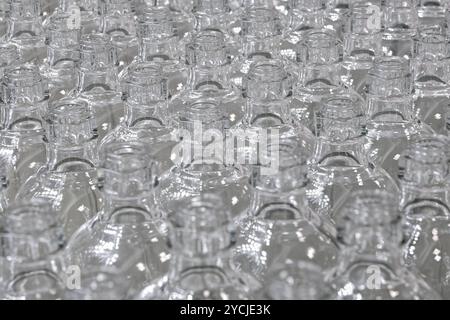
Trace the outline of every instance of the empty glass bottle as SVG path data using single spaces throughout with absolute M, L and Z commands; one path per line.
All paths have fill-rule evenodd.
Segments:
M 50 105 L 45 118 L 46 122 L 47 160 L 46 165 L 40 168 L 26 183 L 22 185 L 17 195 L 17 199 L 29 201 L 42 201 L 49 204 L 57 215 L 65 233 L 67 240 L 84 223 L 94 216 L 99 210 L 101 206 L 101 200 L 96 183 L 96 173 L 95 166 L 97 162 L 97 137 L 94 113 L 86 102 L 73 100 L 61 100 Z
M 336 269 L 329 275 L 329 281 L 333 289 L 332 299 L 345 300 L 405 300 L 440 299 L 439 294 L 429 287 L 423 279 L 411 272 L 403 265 L 401 251 L 402 234 L 401 229 L 401 217 L 396 205 L 397 198 L 384 191 L 364 192 L 356 192 L 353 198 L 336 222 L 339 234 L 339 240 L 343 248 Z
M 118 75 L 116 50 L 112 44 L 110 36 L 105 34 L 89 34 L 81 36 L 80 47 L 80 61 L 78 71 L 78 82 L 77 87 L 71 95 L 85 100 L 92 106 L 92 108 L 95 112 L 98 129 L 99 138 L 102 139 L 107 133 L 115 128 L 120 122 L 124 112 L 121 89 L 119 83 Z
M 47 109 L 48 99 L 48 94 L 46 86 L 36 66 L 31 64 L 25 64 L 18 66 L 5 68 L 2 84 L 1 126 L 2 136 L 2 154 L 8 154 L 7 158 L 9 167 L 9 199 L 14 199 L 19 187 L 31 176 L 36 172 L 45 161 L 46 157 L 46 148 L 44 140 L 44 124 L 43 115 Z
M 166 273 L 170 254 L 167 244 L 166 234 L 167 230 L 162 215 L 154 206 L 154 187 L 156 179 L 156 165 L 149 155 L 150 153 L 144 143 L 135 141 L 111 143 L 105 147 L 102 157 L 100 186 L 103 193 L 104 205 L 102 210 L 94 213 L 95 217 L 88 221 L 74 234 L 67 247 L 69 258 L 72 264 L 80 266 L 83 274 L 83 270 L 97 269 L 102 266 L 117 269 L 126 283 L 127 292 L 132 289 L 136 290 L 146 282 L 150 282 Z
M 234 269 L 232 259 L 232 250 L 234 246 L 234 235 L 232 219 L 230 214 L 221 203 L 221 197 L 215 194 L 208 193 L 191 199 L 187 202 L 181 202 L 176 210 L 169 215 L 170 227 L 170 241 L 172 249 L 172 257 L 167 275 L 149 285 L 138 295 L 139 299 L 201 300 L 209 299 L 218 300 L 252 299 L 256 290 L 260 288 L 259 282 L 251 275 Z
M 450 102 L 450 90 L 448 72 L 450 65 L 448 61 L 450 56 L 448 38 L 444 30 L 434 27 L 420 31 L 416 44 L 415 58 L 413 62 L 414 74 L 414 116 L 421 120 L 425 124 L 429 125 L 434 132 L 441 134 L 445 133 L 445 114 L 447 106 Z
M 10 6 L 9 10 L 8 29 L 6 37 L 7 40 L 17 45 L 21 52 L 23 60 L 27 62 L 34 62 L 38 64 L 42 63 L 46 56 L 45 37 L 44 31 L 42 26 L 41 7 L 40 1 L 30 0 L 8 0 Z
M 385 170 L 398 182 L 398 161 L 408 142 L 418 135 L 431 131 L 426 127 L 421 125 L 414 116 L 413 111 L 412 81 L 409 61 L 399 57 L 385 57 L 376 59 L 374 66 L 369 73 L 367 100 L 367 110 L 368 122 L 367 120 L 368 142 L 367 147 L 371 160 Z
M 448 159 L 446 152 L 448 141 L 445 137 L 437 136 L 424 136 L 412 142 L 403 155 L 401 165 L 403 173 L 401 181 L 402 197 L 400 205 L 404 215 L 405 226 L 407 231 L 406 237 L 405 260 L 407 265 L 419 271 L 425 281 L 446 299 L 450 299 L 450 281 L 449 277 L 450 271 L 450 239 L 448 232 L 450 221 L 450 186 L 447 181 L 449 172 Z
M 252 197 L 247 216 L 239 224 L 235 254 L 236 265 L 243 271 L 253 274 L 264 283 L 268 280 L 266 272 L 279 262 L 280 254 L 285 261 L 301 261 L 313 263 L 324 269 L 333 267 L 338 254 L 338 248 L 335 242 L 335 235 L 334 228 L 326 217 L 319 216 L 311 211 L 308 204 L 307 195 L 309 182 L 307 176 L 308 171 L 307 156 L 300 145 L 292 140 L 280 140 L 278 144 L 269 145 L 270 154 L 266 155 L 269 161 L 277 162 L 276 172 L 266 173 L 263 165 L 255 166 L 251 177 Z
M 393 193 L 397 192 L 395 181 L 382 169 L 373 164 L 366 154 L 365 145 L 367 141 L 365 126 L 366 120 L 363 110 L 363 102 L 358 96 L 343 93 L 327 96 L 322 101 L 322 106 L 316 114 L 316 124 L 318 139 L 313 158 L 310 175 L 312 180 L 309 188 L 308 195 L 311 207 L 317 212 L 334 219 L 346 201 L 352 198 L 355 191 L 360 190 L 369 190 L 386 189 Z
M 66 288 L 65 277 L 66 264 L 64 258 L 65 239 L 55 214 L 50 207 L 43 203 L 21 203 L 11 206 L 3 217 L 2 222 L 0 253 L 0 298 L 10 300 L 48 300 L 61 299 Z

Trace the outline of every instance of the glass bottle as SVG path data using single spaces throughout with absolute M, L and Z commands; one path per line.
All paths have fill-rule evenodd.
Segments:
M 418 26 L 418 19 L 417 10 L 415 6 L 416 1 L 412 0 L 387 0 L 383 6 L 383 40 L 382 49 L 384 54 L 390 56 L 397 56 L 410 59 L 414 56 L 414 38 L 416 34 Z
M 127 65 L 131 63 L 138 52 L 137 31 L 136 29 L 135 16 L 132 10 L 132 6 L 130 0 L 101 0 L 99 3 L 99 10 L 101 14 L 100 31 L 111 36 L 113 44 L 117 51 L 119 66 L 123 68 Z
M 220 102 L 207 96 L 196 93 L 189 96 L 189 100 L 185 100 L 185 106 L 184 111 L 177 113 L 173 119 L 174 132 L 173 137 L 176 144 L 170 157 L 174 164 L 173 168 L 161 179 L 158 191 L 159 204 L 165 213 L 169 213 L 175 210 L 178 202 L 201 194 L 205 192 L 221 192 L 225 208 L 232 213 L 235 218 L 240 216 L 248 208 L 249 198 L 248 178 L 244 169 L 235 158 L 236 136 L 228 137 L 226 130 L 229 126 L 227 117 Z
M 430 127 L 435 132 L 439 134 L 445 133 L 445 114 L 447 106 L 450 102 L 450 90 L 448 72 L 450 66 L 448 59 L 450 56 L 448 38 L 444 29 L 434 27 L 420 31 L 416 44 L 415 60 L 413 60 L 414 76 L 414 116 Z
M 367 100 L 367 113 L 368 119 L 367 124 L 368 138 L 368 142 L 366 147 L 373 162 L 385 170 L 398 182 L 398 161 L 408 142 L 415 137 L 430 130 L 418 122 L 413 113 L 412 81 L 409 61 L 399 57 L 383 57 L 375 60 L 373 68 L 369 73 Z
M 363 101 L 356 95 L 343 93 L 327 96 L 322 101 L 322 106 L 316 114 L 316 129 L 318 140 L 313 157 L 310 172 L 311 182 L 308 194 L 311 207 L 317 212 L 334 219 L 348 199 L 353 197 L 354 192 L 358 190 L 369 190 L 386 189 L 393 193 L 398 191 L 394 180 L 382 169 L 373 164 L 368 157 L 365 147 L 367 140 L 365 127 L 366 119 L 363 110 Z
M 267 164 L 271 161 L 276 163 L 276 173 L 266 173 L 262 165 L 254 167 L 251 177 L 251 201 L 247 215 L 239 224 L 235 254 L 236 265 L 239 269 L 256 276 L 263 284 L 270 280 L 267 276 L 267 272 L 273 268 L 281 259 L 285 261 L 302 261 L 312 263 L 324 269 L 328 269 L 334 266 L 338 253 L 338 248 L 335 241 L 335 229 L 326 217 L 318 215 L 311 211 L 308 204 L 307 195 L 309 182 L 307 177 L 308 171 L 307 156 L 300 145 L 291 139 L 281 140 L 277 144 L 268 145 Z
M 0 110 L 1 114 L 2 148 L 2 153 L 10 154 L 7 158 L 9 165 L 9 180 L 8 197 L 10 200 L 14 199 L 19 187 L 30 177 L 36 172 L 45 161 L 46 157 L 46 148 L 44 140 L 44 122 L 43 115 L 47 109 L 48 99 L 48 94 L 46 86 L 36 65 L 28 64 L 23 64 L 18 66 L 13 66 L 5 68 L 2 84 L 2 104 Z
M 291 111 L 294 121 L 308 128 L 313 132 L 315 131 L 314 120 L 314 114 L 319 108 L 322 97 L 342 90 L 340 74 L 342 66 L 342 43 L 338 38 L 334 31 L 323 29 L 311 30 L 306 32 L 303 39 L 298 45 L 296 49 L 296 62 L 297 66 L 295 70 L 296 81 L 294 89 L 294 101 L 292 102 Z
M 49 106 L 49 110 L 45 117 L 46 122 L 47 162 L 26 183 L 21 186 L 16 199 L 24 199 L 28 201 L 42 201 L 48 203 L 57 215 L 65 233 L 67 240 L 83 224 L 95 215 L 101 207 L 102 200 L 97 189 L 96 180 L 97 176 L 95 168 L 97 161 L 97 135 L 95 123 L 95 116 L 90 106 L 83 101 L 69 100 L 61 100 Z
M 8 0 L 10 5 L 9 11 L 8 28 L 6 40 L 11 42 L 17 45 L 21 52 L 22 57 L 25 62 L 34 62 L 38 64 L 42 63 L 46 56 L 45 35 L 42 25 L 41 8 L 40 1 L 30 0 Z
M 145 142 L 158 163 L 162 174 L 172 167 L 171 152 L 176 143 L 172 138 L 172 130 L 171 121 L 169 115 L 169 106 L 168 77 L 163 70 L 163 66 L 156 62 L 138 62 L 132 64 L 127 71 L 127 78 L 123 84 L 123 89 L 126 109 L 124 121 L 117 127 L 106 135 L 100 144 L 99 149 L 101 153 L 105 146 L 115 141 L 130 141 L 137 140 Z
M 347 29 L 344 38 L 344 54 L 342 76 L 343 83 L 348 87 L 353 88 L 358 94 L 365 95 L 367 75 L 373 64 L 374 59 L 382 54 L 381 48 L 382 42 L 381 23 L 376 23 L 372 20 L 374 16 L 373 9 L 373 4 L 363 2 L 354 4 L 350 10 L 351 15 L 347 25 Z
M 161 213 L 154 207 L 154 189 L 156 178 L 156 165 L 149 155 L 148 147 L 142 142 L 129 141 L 109 143 L 105 148 L 100 171 L 100 185 L 104 200 L 103 210 L 94 213 L 95 215 L 78 229 L 68 243 L 67 250 L 71 263 L 80 266 L 83 274 L 83 270 L 97 269 L 101 267 L 113 268 L 119 271 L 126 284 L 127 291 L 141 287 L 146 282 L 150 282 L 166 273 L 170 255 L 166 239 L 166 226 Z
M 67 12 L 63 12 L 50 16 L 46 22 L 45 28 L 47 36 L 47 56 L 46 63 L 41 66 L 41 73 L 45 76 L 49 89 L 50 101 L 52 101 L 66 97 L 72 91 L 76 88 L 78 77 L 77 68 L 80 58 L 79 44 L 80 38 L 80 26 L 71 23 L 71 14 Z
M 149 285 L 138 295 L 138 299 L 201 300 L 242 300 L 251 299 L 260 286 L 257 280 L 250 274 L 235 271 L 232 260 L 232 250 L 234 246 L 234 233 L 232 219 L 226 208 L 222 203 L 219 195 L 207 193 L 184 202 L 168 217 L 170 224 L 170 240 L 172 251 L 172 257 L 167 275 Z
M 72 96 L 86 100 L 92 107 L 96 115 L 98 127 L 98 133 L 100 140 L 110 131 L 114 129 L 120 122 L 124 112 L 121 89 L 119 84 L 117 59 L 116 50 L 112 44 L 110 36 L 105 34 L 97 34 L 82 35 L 80 43 L 80 61 L 78 71 L 78 79 L 77 88 L 72 92 Z
M 236 63 L 231 74 L 231 83 L 239 89 L 242 88 L 244 79 L 248 72 L 252 63 L 258 61 L 266 59 L 271 59 L 279 57 L 280 46 L 282 38 L 282 25 L 278 12 L 272 8 L 253 6 L 245 8 L 244 12 L 241 14 L 239 32 L 237 36 L 240 40 L 238 44 L 239 50 Z
M 0 298 L 10 300 L 50 300 L 61 299 L 66 288 L 65 277 L 66 264 L 64 257 L 65 239 L 54 212 L 45 203 L 31 203 L 21 202 L 10 207 L 3 217 L 3 224 L 0 236 L 0 265 Z
M 425 281 L 414 273 L 409 271 L 403 264 L 401 250 L 402 233 L 400 213 L 396 206 L 397 198 L 388 192 L 379 190 L 368 192 L 357 192 L 337 219 L 338 237 L 342 247 L 341 254 L 336 268 L 330 275 L 328 279 L 331 285 L 333 292 L 332 298 L 339 300 L 419 300 L 440 299 L 439 295 L 427 285 Z
M 446 299 L 450 299 L 450 284 L 449 280 L 450 264 L 450 251 L 448 230 L 450 223 L 450 185 L 448 184 L 449 166 L 446 150 L 449 142 L 442 136 L 424 136 L 416 140 L 412 141 L 402 156 L 401 170 L 403 173 L 401 181 L 402 196 L 400 206 L 404 215 L 404 222 L 407 232 L 405 236 L 407 241 L 404 253 L 407 266 L 419 271 L 425 281 Z

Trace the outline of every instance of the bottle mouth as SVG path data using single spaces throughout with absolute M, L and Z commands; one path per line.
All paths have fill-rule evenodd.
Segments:
M 136 141 L 131 141 L 129 142 L 117 142 L 109 144 L 103 149 L 102 156 L 102 168 L 111 171 L 123 173 L 127 173 L 133 172 L 151 167 L 152 161 L 147 145 L 142 142 Z

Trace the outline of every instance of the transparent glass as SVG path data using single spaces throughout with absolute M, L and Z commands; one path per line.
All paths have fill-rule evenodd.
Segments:
M 65 241 L 62 230 L 59 225 L 55 213 L 45 203 L 36 203 L 30 204 L 22 202 L 10 207 L 4 216 L 0 244 L 0 263 L 2 267 L 0 271 L 0 298 L 8 300 L 53 300 L 62 298 L 65 290 L 65 266 L 64 253 Z
M 436 27 L 432 27 L 420 31 L 415 44 L 415 59 L 413 60 L 414 78 L 414 116 L 430 127 L 435 132 L 439 134 L 445 133 L 445 115 L 446 109 L 450 101 L 450 90 L 448 72 L 450 70 L 449 57 L 449 39 L 444 30 Z
M 88 221 L 74 234 L 67 247 L 69 258 L 72 264 L 79 265 L 82 271 L 103 267 L 113 268 L 120 272 L 126 293 L 140 289 L 145 282 L 150 282 L 166 273 L 170 254 L 166 239 L 167 229 L 161 213 L 155 208 L 153 196 L 155 182 L 156 166 L 150 155 L 147 147 L 143 142 L 129 141 L 112 143 L 106 146 L 102 157 L 100 185 L 104 200 L 104 206 L 102 210 L 95 213 L 94 217 Z
M 328 277 L 333 290 L 332 298 L 340 300 L 421 300 L 440 299 L 439 294 L 429 287 L 421 277 L 410 271 L 403 265 L 401 251 L 402 232 L 400 213 L 396 206 L 397 198 L 388 192 L 384 191 L 370 192 L 357 192 L 342 213 L 336 220 L 342 250 L 337 267 Z
M 407 266 L 419 271 L 425 281 L 446 299 L 450 299 L 450 285 L 448 280 L 449 266 L 450 237 L 448 235 L 448 229 L 450 222 L 450 187 L 447 179 L 449 172 L 448 158 L 446 152 L 449 143 L 446 137 L 438 136 L 424 136 L 412 142 L 402 156 L 401 168 L 403 173 L 401 181 L 402 195 L 400 206 L 404 215 L 406 234 L 406 244 L 404 253 Z
M 30 177 L 35 174 L 42 164 L 45 163 L 46 155 L 46 144 L 44 140 L 44 120 L 42 116 L 47 108 L 48 100 L 48 94 L 46 86 L 38 69 L 35 65 L 29 64 L 21 64 L 23 65 L 9 67 L 5 68 L 2 84 L 2 105 L 0 109 L 1 115 L 1 152 L 5 157 L 8 162 L 9 170 L 9 179 L 8 198 L 13 200 L 19 188 Z
M 48 203 L 57 215 L 65 233 L 67 240 L 84 223 L 100 210 L 102 201 L 96 185 L 97 174 L 95 168 L 97 162 L 97 137 L 94 114 L 91 108 L 83 101 L 63 100 L 50 105 L 46 117 L 47 162 L 31 177 L 21 186 L 17 196 L 17 200 L 40 201 Z
M 363 103 L 357 95 L 343 94 L 330 95 L 322 100 L 322 106 L 316 114 L 316 126 L 318 141 L 314 154 L 310 171 L 311 182 L 308 197 L 312 208 L 317 212 L 334 219 L 339 213 L 346 201 L 353 197 L 354 192 L 358 190 L 372 190 L 385 189 L 396 194 L 398 190 L 394 180 L 381 168 L 371 162 L 364 147 L 367 140 L 365 128 L 366 120 L 363 110 Z
M 412 81 L 410 66 L 409 61 L 398 57 L 377 58 L 369 74 L 367 100 L 367 113 L 368 119 L 367 124 L 368 138 L 367 149 L 371 160 L 385 170 L 398 182 L 398 161 L 408 142 L 419 135 L 431 131 L 428 127 L 421 124 L 414 115 L 413 110 Z
M 114 129 L 119 124 L 124 113 L 124 109 L 118 75 L 117 52 L 111 41 L 111 36 L 104 34 L 94 34 L 82 35 L 80 43 L 80 61 L 78 71 L 78 84 L 72 96 L 86 100 L 92 107 L 95 112 L 98 126 L 98 133 L 100 140 L 110 131 Z
M 267 156 L 269 161 L 276 161 L 278 165 L 276 172 L 268 174 L 263 171 L 261 167 L 255 166 L 251 177 L 252 197 L 247 216 L 239 222 L 239 226 L 234 259 L 238 268 L 254 275 L 263 283 L 270 280 L 266 273 L 282 260 L 294 262 L 299 261 L 313 263 L 324 269 L 328 269 L 334 266 L 338 253 L 338 249 L 335 239 L 335 230 L 331 223 L 326 217 L 320 216 L 311 211 L 308 205 L 307 196 L 309 181 L 307 177 L 308 170 L 307 161 L 307 155 L 295 141 L 281 139 L 279 143 L 267 146 L 271 152 Z
M 250 274 L 235 270 L 232 261 L 232 250 L 234 246 L 234 234 L 231 214 L 222 203 L 220 195 L 207 193 L 181 203 L 179 207 L 168 216 L 170 223 L 170 240 L 172 251 L 172 257 L 167 275 L 146 287 L 138 296 L 139 299 L 199 300 L 242 300 L 251 299 L 260 287 L 260 283 Z

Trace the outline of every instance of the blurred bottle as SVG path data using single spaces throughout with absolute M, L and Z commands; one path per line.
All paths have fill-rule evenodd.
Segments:
M 46 115 L 46 132 L 45 139 L 47 143 L 47 163 L 20 188 L 16 199 L 31 201 L 39 200 L 49 204 L 57 215 L 65 233 L 67 240 L 83 224 L 94 216 L 101 208 L 101 199 L 96 186 L 96 173 L 95 166 L 97 162 L 97 136 L 94 111 L 83 101 L 61 100 L 49 106 L 49 110 Z
M 409 61 L 398 57 L 383 57 L 375 60 L 374 66 L 369 73 L 367 100 L 367 114 L 368 118 L 367 127 L 369 141 L 366 147 L 373 162 L 385 170 L 398 182 L 399 173 L 398 170 L 398 161 L 408 142 L 418 135 L 431 131 L 432 130 L 422 125 L 414 116 L 413 109 L 412 82 L 412 78 Z
M 50 207 L 43 203 L 21 203 L 11 206 L 3 217 L 3 223 L 0 235 L 1 240 L 0 269 L 0 298 L 8 300 L 55 300 L 63 297 L 66 286 L 66 264 L 64 258 L 65 239 L 62 230 L 59 225 L 55 214 Z
M 167 247 L 166 228 L 162 215 L 154 206 L 154 189 L 156 178 L 156 164 L 151 158 L 146 145 L 141 142 L 116 142 L 109 144 L 105 147 L 100 172 L 101 176 L 99 185 L 103 194 L 104 204 L 102 211 L 94 212 L 95 216 L 80 227 L 75 233 L 69 242 L 67 250 L 71 263 L 81 266 L 83 276 L 84 270 L 97 269 L 101 267 L 113 268 L 120 271 L 127 292 L 132 289 L 137 290 L 147 281 L 151 281 L 165 274 L 167 270 L 167 263 L 170 257 L 170 253 Z
M 450 89 L 448 73 L 450 66 L 448 59 L 450 56 L 448 38 L 444 30 L 440 28 L 429 28 L 419 32 L 419 36 L 416 43 L 416 53 L 413 61 L 415 90 L 414 91 L 414 116 L 432 128 L 434 132 L 441 134 L 445 133 L 445 115 L 446 109 L 450 102 Z
M 80 43 L 80 61 L 78 69 L 78 83 L 76 89 L 72 92 L 72 96 L 86 100 L 92 107 L 95 113 L 98 126 L 98 133 L 100 141 L 109 131 L 114 129 L 120 122 L 123 116 L 124 110 L 121 88 L 120 89 L 118 74 L 117 52 L 112 43 L 109 35 L 101 34 L 90 34 L 82 36 Z
M 309 209 L 307 194 L 309 181 L 307 177 L 308 172 L 307 155 L 297 143 L 290 138 L 268 146 L 270 153 L 266 155 L 267 159 L 266 163 L 272 161 L 277 162 L 276 172 L 268 174 L 264 171 L 264 165 L 255 166 L 251 178 L 251 189 L 252 197 L 247 216 L 239 224 L 235 254 L 235 261 L 240 270 L 253 274 L 263 283 L 272 280 L 267 277 L 267 272 L 273 268 L 279 261 L 281 254 L 284 261 L 301 261 L 313 263 L 324 269 L 328 269 L 334 266 L 338 253 L 338 248 L 335 242 L 335 231 L 330 221 L 325 217 L 317 215 Z
M 407 233 L 405 237 L 407 241 L 404 254 L 407 266 L 419 271 L 424 279 L 431 286 L 446 299 L 450 299 L 450 238 L 448 232 L 450 221 L 450 186 L 448 182 L 449 168 L 446 150 L 449 142 L 443 136 L 424 136 L 412 142 L 402 156 L 401 168 L 403 172 L 403 176 L 401 180 L 402 196 L 400 205 L 405 216 L 404 221 Z
M 44 140 L 44 135 L 45 131 L 43 115 L 47 109 L 48 99 L 48 95 L 47 88 L 38 70 L 37 66 L 30 64 L 25 64 L 18 66 L 11 66 L 4 69 L 4 75 L 2 83 L 2 105 L 0 110 L 2 114 L 1 137 L 2 153 L 7 154 L 6 158 L 9 166 L 9 178 L 8 199 L 14 200 L 19 187 L 23 185 L 28 178 L 35 174 L 45 161 L 46 157 L 46 144 Z
M 138 299 L 201 300 L 241 300 L 252 299 L 256 291 L 260 288 L 260 284 L 251 274 L 235 271 L 232 261 L 232 251 L 235 243 L 232 219 L 218 195 L 207 193 L 183 203 L 173 212 L 169 215 L 170 227 L 170 241 L 172 249 L 172 257 L 167 275 L 149 285 L 138 295 Z
M 440 299 L 439 295 L 427 285 L 423 279 L 406 269 L 402 262 L 401 247 L 402 234 L 400 213 L 396 208 L 397 198 L 385 191 L 356 193 L 343 212 L 336 220 L 342 251 L 337 267 L 328 279 L 333 289 L 333 299 L 344 300 L 421 300 Z
M 353 198 L 354 192 L 358 190 L 381 190 L 385 189 L 392 193 L 398 192 L 395 181 L 382 169 L 373 164 L 368 157 L 364 146 L 367 141 L 365 126 L 367 121 L 363 111 L 363 103 L 358 96 L 343 93 L 327 96 L 322 101 L 322 106 L 316 114 L 316 130 L 318 137 L 318 142 L 315 150 L 309 175 L 312 181 L 309 187 L 308 195 L 311 207 L 317 212 L 334 219 L 339 213 L 346 201 Z
M 46 57 L 45 34 L 42 26 L 41 5 L 40 1 L 32 0 L 8 0 L 10 6 L 9 10 L 8 29 L 6 37 L 6 40 L 11 42 L 17 45 L 25 62 L 33 62 L 40 65 Z

